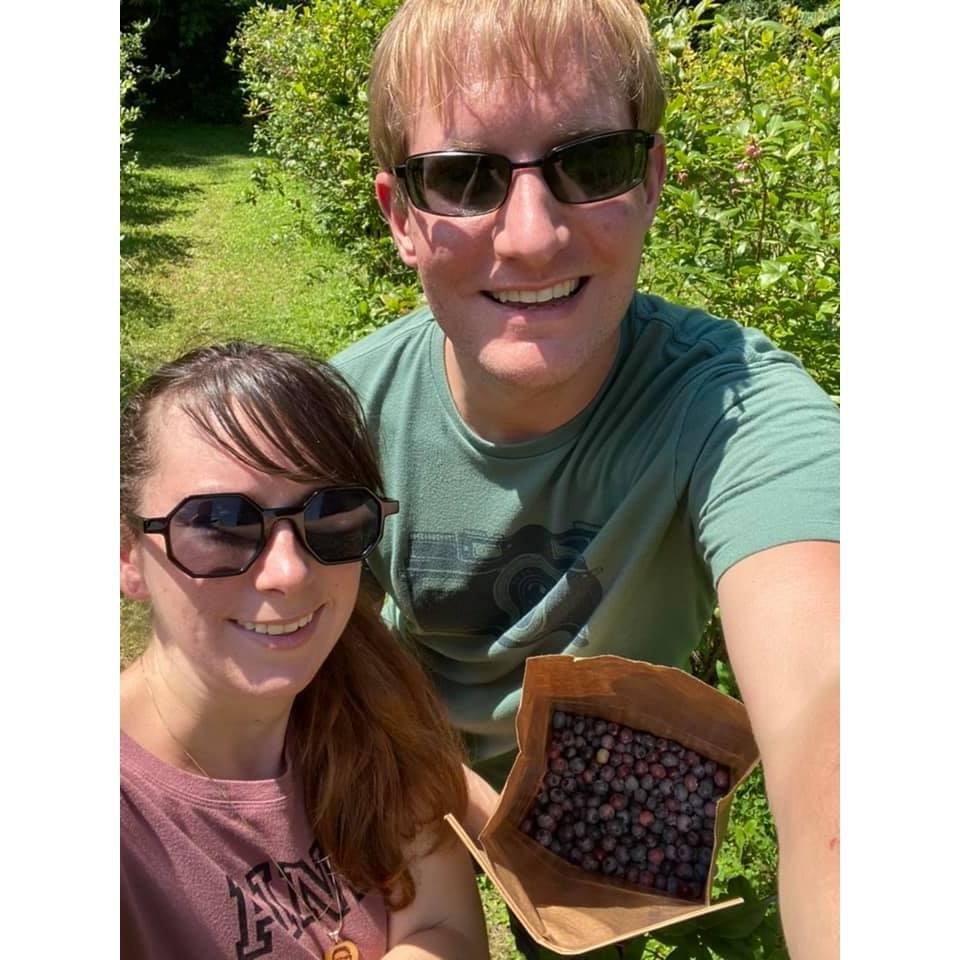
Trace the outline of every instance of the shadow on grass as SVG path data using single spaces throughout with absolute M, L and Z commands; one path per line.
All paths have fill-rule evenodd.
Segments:
M 152 226 L 163 222 L 175 216 L 191 212 L 186 203 L 192 199 L 197 200 L 203 193 L 197 186 L 175 183 L 161 174 L 142 169 L 123 183 L 120 199 L 120 215 L 122 224 L 132 226 Z
M 169 301 L 155 293 L 145 289 L 131 277 L 121 276 L 120 291 L 120 311 L 121 327 L 128 325 L 130 321 L 149 327 L 155 327 L 172 320 L 174 316 L 174 310 Z
M 139 322 L 151 327 L 173 319 L 173 309 L 167 301 L 144 288 L 142 281 L 147 274 L 165 266 L 185 262 L 191 255 L 192 244 L 188 236 L 161 229 L 162 225 L 173 218 L 188 215 L 192 206 L 199 201 L 203 191 L 194 186 L 177 184 L 161 174 L 142 169 L 122 184 L 120 201 L 121 229 L 120 313 L 122 326 Z
M 143 124 L 135 136 L 134 146 L 139 155 L 141 166 L 147 168 L 155 165 L 176 168 L 216 165 L 231 157 L 249 157 L 252 131 L 247 127 L 194 124 L 185 122 L 164 122 L 153 121 Z
M 192 243 L 187 237 L 171 233 L 154 231 L 145 231 L 125 234 L 121 241 L 121 257 L 136 261 L 137 270 L 151 270 L 168 263 L 176 263 L 186 261 L 191 255 Z

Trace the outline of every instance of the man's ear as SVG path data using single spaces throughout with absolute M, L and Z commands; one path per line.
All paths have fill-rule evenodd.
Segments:
M 666 176 L 666 163 L 665 142 L 661 134 L 656 134 L 654 146 L 650 148 L 648 155 L 648 167 L 645 179 L 644 186 L 648 206 L 652 205 L 654 213 L 659 202 Z
M 376 175 L 375 183 L 376 195 L 381 210 L 389 226 L 400 256 L 404 263 L 413 269 L 417 268 L 416 250 L 410 232 L 409 204 L 395 175 L 382 171 Z
M 145 601 L 151 599 L 142 574 L 142 552 L 136 538 L 128 530 L 124 530 L 121 535 L 120 558 L 120 590 L 128 599 Z
M 657 211 L 665 180 L 666 172 L 666 164 L 665 145 L 662 135 L 656 133 L 654 145 L 648 151 L 647 168 L 644 180 L 641 186 L 643 207 L 641 215 L 645 235 L 650 229 Z

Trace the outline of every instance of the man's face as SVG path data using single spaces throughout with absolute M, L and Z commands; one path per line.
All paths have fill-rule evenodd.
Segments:
M 620 322 L 634 291 L 644 238 L 654 215 L 663 177 L 662 146 L 651 150 L 646 182 L 624 194 L 594 203 L 571 206 L 554 198 L 537 167 L 514 171 L 509 197 L 495 212 L 460 219 L 436 215 L 394 202 L 401 187 L 390 173 L 379 174 L 376 189 L 404 262 L 418 270 L 429 303 L 447 338 L 448 377 L 456 395 L 459 377 L 471 385 L 511 385 L 526 391 L 554 391 L 585 377 L 601 382 L 616 355 Z M 431 108 L 421 112 L 410 131 L 409 154 L 463 148 L 501 153 L 516 162 L 539 159 L 551 148 L 578 137 L 632 127 L 628 104 L 588 65 L 568 59 L 559 75 L 547 80 L 529 70 L 529 79 L 507 78 L 486 85 L 474 84 L 455 92 L 443 117 Z M 521 302 L 532 293 L 549 298 L 537 303 Z

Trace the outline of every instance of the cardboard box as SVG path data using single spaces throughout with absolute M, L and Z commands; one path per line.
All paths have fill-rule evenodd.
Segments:
M 474 843 L 453 815 L 446 817 L 535 942 L 559 954 L 575 955 L 744 902 L 739 898 L 711 904 L 709 891 L 717 853 L 726 828 L 733 792 L 758 762 L 758 752 L 743 704 L 681 670 L 613 656 L 580 658 L 562 655 L 531 657 L 526 663 L 521 701 L 516 723 L 519 752 L 505 784 L 496 809 Z M 730 788 L 717 803 L 713 851 L 703 901 L 683 900 L 590 873 L 550 852 L 519 829 L 537 794 L 547 768 L 547 752 L 554 709 L 606 719 L 677 742 L 730 769 Z

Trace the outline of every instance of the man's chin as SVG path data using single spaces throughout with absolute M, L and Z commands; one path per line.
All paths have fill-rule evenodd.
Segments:
M 576 376 L 583 363 L 583 359 L 549 344 L 528 342 L 499 345 L 491 345 L 480 353 L 477 363 L 487 378 L 515 390 L 538 392 L 557 388 Z
M 514 389 L 537 393 L 562 388 L 585 378 L 592 381 L 605 379 L 616 354 L 616 345 L 562 341 L 545 339 L 525 342 L 491 342 L 480 351 L 477 363 L 487 377 Z

